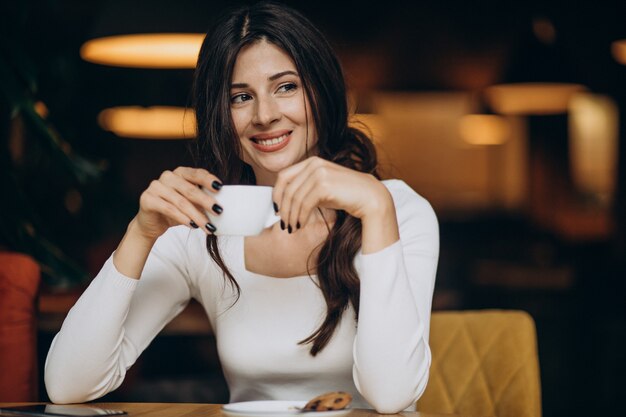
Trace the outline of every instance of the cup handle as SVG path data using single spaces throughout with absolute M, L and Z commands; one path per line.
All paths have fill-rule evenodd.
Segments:
M 267 228 L 271 226 L 277 222 L 280 221 L 280 217 L 277 215 L 273 213 L 272 213 L 266 222 L 264 227 Z

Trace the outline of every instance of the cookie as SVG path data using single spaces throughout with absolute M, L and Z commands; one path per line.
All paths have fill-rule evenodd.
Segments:
M 309 411 L 320 411 L 339 410 L 348 406 L 352 399 L 351 395 L 345 392 L 330 392 L 318 396 L 309 401 L 302 410 Z

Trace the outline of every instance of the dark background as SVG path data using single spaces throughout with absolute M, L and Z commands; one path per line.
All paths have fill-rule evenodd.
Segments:
M 20 183 L 42 217 L 43 233 L 93 275 L 114 248 L 136 210 L 139 193 L 163 170 L 191 163 L 186 141 L 127 140 L 100 129 L 95 122 L 98 112 L 107 107 L 126 105 L 188 105 L 192 70 L 146 70 L 98 66 L 82 61 L 77 53 L 82 43 L 97 36 L 139 32 L 205 32 L 214 16 L 232 1 L 31 1 L 3 2 L 0 11 L 0 31 L 4 39 L 18 46 L 33 61 L 38 81 L 37 97 L 48 105 L 50 121 L 76 151 L 108 167 L 101 181 L 84 186 L 67 179 L 31 141 L 20 167 Z M 434 309 L 517 308 L 531 312 L 537 324 L 545 417 L 617 413 L 624 388 L 626 327 L 625 288 L 626 269 L 625 150 L 621 146 L 615 203 L 608 209 L 615 226 L 607 237 L 589 240 L 572 239 L 534 221 L 531 212 L 494 210 L 450 214 L 438 210 L 441 230 L 441 254 L 435 294 Z M 626 67 L 614 61 L 609 51 L 612 40 L 626 38 L 626 16 L 623 2 L 590 1 L 568 2 L 532 1 L 453 1 L 323 2 L 287 1 L 302 11 L 327 34 L 343 63 L 349 87 L 355 91 L 476 91 L 496 83 L 525 80 L 581 82 L 592 91 L 612 97 L 620 108 L 620 140 L 624 139 L 626 108 Z M 225 398 L 211 337 L 159 337 L 144 355 L 120 391 L 109 396 L 113 399 L 140 401 L 211 401 Z M 527 276 L 545 276 L 540 285 L 518 282 L 486 282 L 480 278 L 494 262 L 501 267 L 495 274 L 521 270 Z M 556 39 L 551 44 L 540 43 L 532 31 L 532 21 L 545 18 L 555 27 Z M 68 191 L 80 197 L 79 210 L 67 210 Z M 43 360 L 52 335 L 41 334 L 40 351 Z M 530 123 L 564 123 L 565 115 L 535 120 Z M 561 157 L 558 147 L 552 157 L 557 167 Z

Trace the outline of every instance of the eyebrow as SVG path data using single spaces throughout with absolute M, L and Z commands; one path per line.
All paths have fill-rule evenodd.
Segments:
M 269 77 L 268 78 L 269 81 L 274 81 L 286 75 L 291 75 L 300 76 L 294 71 L 290 70 L 286 70 L 275 74 Z M 250 86 L 246 83 L 233 83 L 232 85 L 231 83 L 231 88 L 245 88 Z

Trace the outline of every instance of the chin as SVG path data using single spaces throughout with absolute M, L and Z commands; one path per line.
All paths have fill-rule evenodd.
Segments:
M 277 173 L 284 169 L 289 167 L 305 159 L 305 156 L 298 158 L 293 156 L 287 155 L 270 155 L 272 156 L 267 156 L 256 162 L 259 162 L 255 165 L 259 167 L 259 168 L 273 173 Z
M 280 163 L 264 164 L 259 166 L 259 168 L 265 171 L 273 174 L 277 174 L 281 171 L 293 165 L 294 165 L 295 162 L 283 162 L 285 163 Z

